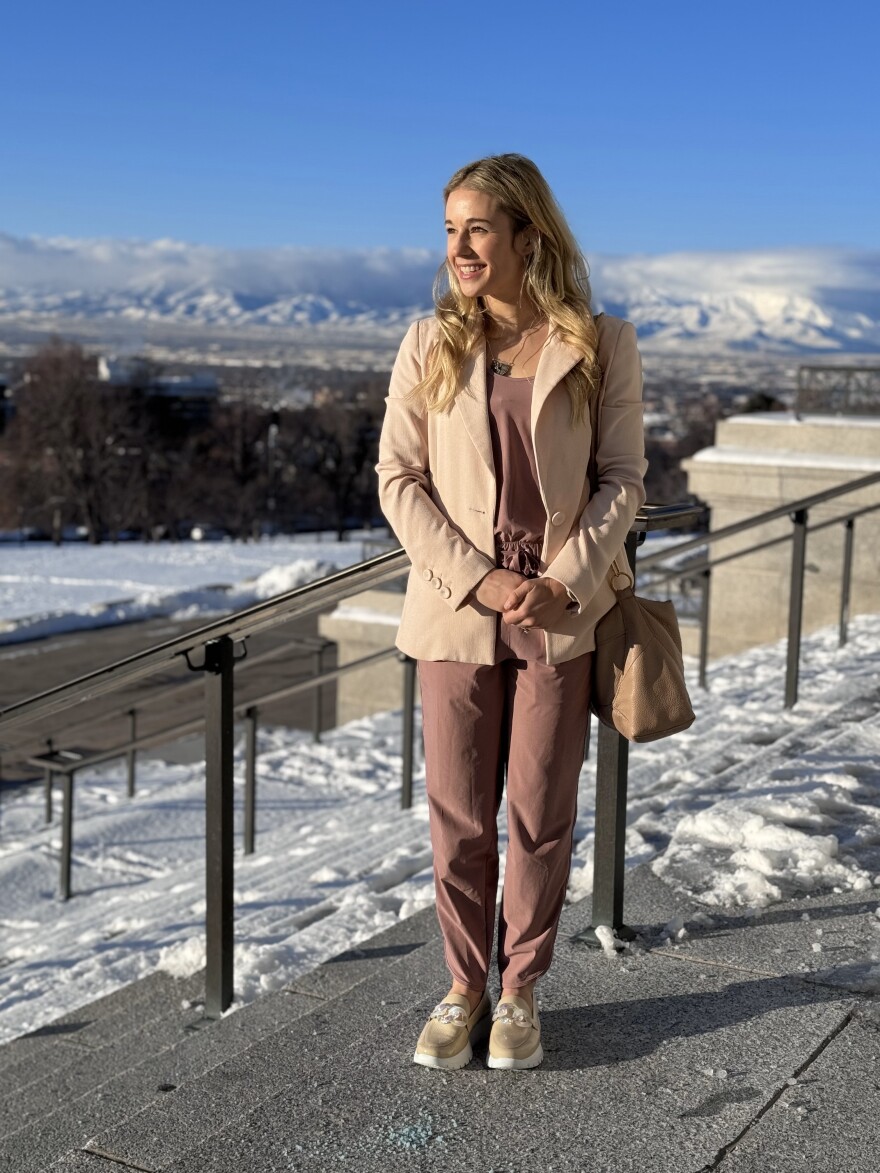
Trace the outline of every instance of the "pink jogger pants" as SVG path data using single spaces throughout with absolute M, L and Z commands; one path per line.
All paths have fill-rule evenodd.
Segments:
M 495 664 L 483 665 L 449 661 L 417 660 L 422 706 L 427 790 L 438 918 L 444 939 L 446 961 L 453 978 L 476 990 L 487 984 L 493 939 L 499 872 L 496 821 L 507 771 L 508 846 L 498 931 L 498 970 L 503 988 L 515 989 L 533 981 L 549 969 L 570 870 L 579 774 L 583 764 L 592 652 L 556 665 L 518 657 L 509 644 L 544 639 L 540 630 L 511 632 L 499 617 Z

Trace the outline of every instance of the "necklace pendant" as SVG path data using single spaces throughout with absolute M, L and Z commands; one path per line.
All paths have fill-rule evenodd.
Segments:
M 512 369 L 512 364 L 503 362 L 497 359 L 494 359 L 491 364 L 491 370 L 496 374 L 503 376 L 509 376 Z

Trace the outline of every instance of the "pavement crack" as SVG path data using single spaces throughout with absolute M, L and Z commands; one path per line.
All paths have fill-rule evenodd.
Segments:
M 792 1085 L 786 1080 L 757 1112 L 736 1137 L 719 1149 L 714 1159 L 700 1169 L 698 1173 L 711 1173 L 720 1168 L 727 1155 L 736 1148 L 741 1141 L 777 1102 L 785 1091 L 789 1090 Z M 794 1072 L 792 1078 L 799 1080 L 801 1075 L 811 1066 L 822 1053 L 854 1019 L 858 1010 L 858 1003 L 854 1003 L 842 1019 L 814 1049 L 807 1058 Z
M 122 1168 L 138 1171 L 138 1173 L 155 1173 L 155 1170 L 142 1166 L 117 1155 L 100 1149 L 86 1148 L 81 1151 L 104 1159 Z
M 757 976 L 773 978 L 779 978 L 786 975 L 777 972 L 711 959 L 679 953 L 670 952 L 668 948 L 660 947 L 649 947 L 646 951 L 652 955 L 667 960 L 700 966 L 706 966 L 724 970 L 732 970 L 736 972 L 752 974 Z

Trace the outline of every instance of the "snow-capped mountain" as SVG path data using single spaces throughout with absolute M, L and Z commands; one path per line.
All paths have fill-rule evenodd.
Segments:
M 240 327 L 328 335 L 337 330 L 398 338 L 408 320 L 430 312 L 432 283 L 443 254 L 424 249 L 327 250 L 290 247 L 255 250 L 232 250 L 180 242 L 19 237 L 0 234 L 0 334 L 14 323 L 39 326 L 71 321 L 124 324 L 143 329 L 161 324 L 230 330 Z M 880 253 L 839 247 L 793 247 L 740 252 L 691 252 L 589 257 L 595 307 L 633 320 L 643 345 L 664 352 L 804 354 L 880 352 Z

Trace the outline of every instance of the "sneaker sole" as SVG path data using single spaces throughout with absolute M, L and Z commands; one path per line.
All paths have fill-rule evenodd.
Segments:
M 489 1055 L 487 1062 L 488 1068 L 499 1069 L 530 1069 L 539 1065 L 544 1058 L 541 1043 L 539 1042 L 537 1048 L 531 1055 L 524 1058 L 504 1057 L 497 1057 Z
M 491 1015 L 487 1014 L 472 1030 L 468 1041 L 461 1051 L 449 1057 L 435 1056 L 417 1051 L 413 1054 L 413 1063 L 430 1068 L 448 1070 L 455 1070 L 465 1066 L 473 1059 L 472 1043 L 484 1041 L 490 1032 L 491 1028 Z

